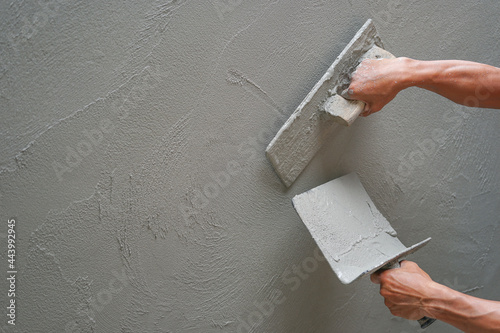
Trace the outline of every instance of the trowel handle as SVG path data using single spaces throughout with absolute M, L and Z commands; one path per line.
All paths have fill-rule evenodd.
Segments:
M 417 320 L 420 325 L 421 328 L 424 329 L 426 328 L 436 321 L 436 319 L 434 318 L 432 318 L 425 316 L 418 320 Z
M 436 321 L 436 319 L 424 316 L 420 319 L 417 320 L 420 325 L 421 328 L 424 329 L 426 328 Z M 392 269 L 401 267 L 399 261 L 400 260 L 398 260 L 382 268 L 382 270 Z
M 365 103 L 361 101 L 355 100 L 350 100 L 346 99 L 339 95 L 335 94 L 327 99 L 323 106 L 324 111 L 331 115 L 333 120 L 334 121 L 344 126 L 350 126 L 355 121 L 365 108 Z
M 387 270 L 389 269 L 400 268 L 401 266 L 399 261 L 400 260 L 396 261 L 386 265 L 387 266 L 382 267 L 381 271 L 382 270 Z

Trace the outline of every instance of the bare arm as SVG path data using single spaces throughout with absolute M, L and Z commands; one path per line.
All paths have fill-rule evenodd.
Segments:
M 354 73 L 349 88 L 341 94 L 346 98 L 364 101 L 367 105 L 362 115 L 363 117 L 380 110 L 396 96 L 402 90 L 414 86 L 426 89 L 439 94 L 457 103 L 468 106 L 500 109 L 500 68 L 474 62 L 455 60 L 431 61 L 420 61 L 402 57 L 394 59 L 364 60 Z
M 388 270 L 381 273 L 374 273 L 371 278 L 374 283 L 380 284 L 380 293 L 385 299 L 385 303 L 393 315 L 415 320 L 425 316 L 434 318 L 446 322 L 467 333 L 477 333 L 500 332 L 500 302 L 485 300 L 464 294 L 432 281 L 430 277 L 414 263 L 409 261 L 403 261 L 400 268 Z

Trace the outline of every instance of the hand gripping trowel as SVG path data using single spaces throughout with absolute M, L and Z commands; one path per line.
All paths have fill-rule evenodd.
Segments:
M 345 126 L 350 126 L 363 110 L 365 106 L 364 102 L 347 100 L 340 96 L 341 92 L 349 86 L 352 73 L 363 59 L 394 58 L 394 56 L 383 49 L 383 45 L 370 18 L 358 32 L 304 99 L 269 144 L 266 150 L 266 154 L 280 178 L 287 187 L 291 185 L 318 151 L 322 144 L 337 127 L 339 123 Z
M 342 283 L 348 284 L 365 275 L 370 274 L 378 270 L 390 269 L 399 267 L 399 261 L 427 244 L 431 239 L 430 237 L 408 248 L 403 245 L 399 240 L 396 232 L 376 207 L 368 195 L 355 172 L 331 181 L 298 195 L 293 198 L 293 205 L 330 265 Z M 422 329 L 433 323 L 436 319 L 424 317 L 418 321 Z

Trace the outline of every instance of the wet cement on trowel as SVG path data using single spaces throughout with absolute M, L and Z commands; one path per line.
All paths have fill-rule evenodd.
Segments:
M 294 197 L 293 204 L 299 215 L 340 280 L 344 283 L 350 283 L 364 275 L 372 272 L 386 263 L 397 260 L 398 255 L 408 249 L 397 239 L 397 234 L 390 224 L 378 210 L 366 192 L 358 177 L 354 172 L 326 183 Z
M 372 20 L 367 20 L 342 51 L 321 78 L 308 93 L 292 114 L 279 130 L 266 149 L 266 154 L 281 180 L 287 187 L 291 185 L 322 146 L 330 139 L 332 134 L 341 130 L 334 118 L 325 108 L 330 98 L 339 94 L 348 87 L 352 73 L 356 68 L 364 56 L 376 46 L 383 49 L 383 44 Z

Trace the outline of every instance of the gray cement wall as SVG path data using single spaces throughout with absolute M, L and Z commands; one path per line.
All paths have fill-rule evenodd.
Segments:
M 372 17 L 388 49 L 396 55 L 422 59 L 465 59 L 499 66 L 499 1 L 242 1 L 91 2 L 54 1 L 0 3 L 0 123 L 1 263 L 2 275 L 7 271 L 7 219 L 15 217 L 17 237 L 16 332 L 248 332 L 419 332 L 415 324 L 391 316 L 375 286 L 365 279 L 347 287 L 341 284 L 316 250 L 314 242 L 290 204 L 292 196 L 348 172 L 357 171 L 374 201 L 407 246 L 432 235 L 433 241 L 413 257 L 436 281 L 460 290 L 474 288 L 472 295 L 500 300 L 500 240 L 499 111 L 459 107 L 441 97 L 418 89 L 405 90 L 383 111 L 337 133 L 290 190 L 286 191 L 263 155 L 267 143 L 368 17 Z M 1 279 L 1 308 L 6 312 L 8 283 Z M 428 332 L 457 332 L 445 323 L 436 323 Z M 2 329 L 11 331 L 2 312 Z

